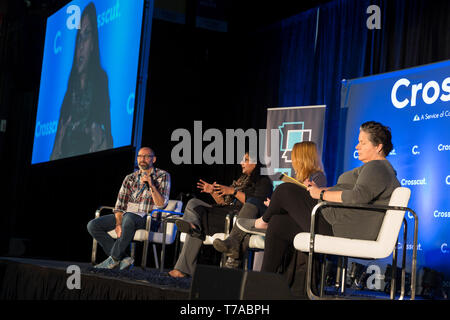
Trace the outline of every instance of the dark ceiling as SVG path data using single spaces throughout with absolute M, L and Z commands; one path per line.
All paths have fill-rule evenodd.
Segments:
M 310 9 L 333 0 L 224 0 L 224 3 L 227 19 L 230 25 L 235 30 L 253 30 L 276 22 L 296 14 Z M 50 15 L 58 10 L 71 0 L 7 0 L 0 3 L 0 14 L 6 14 L 11 18 L 25 16 L 28 14 L 40 14 L 46 16 Z M 195 7 L 198 0 L 186 0 L 187 12 L 195 12 Z
M 317 7 L 322 4 L 333 1 L 331 0 L 253 0 L 231 0 L 230 17 L 230 23 L 234 23 L 251 29 L 260 27 L 271 24 L 312 8 Z

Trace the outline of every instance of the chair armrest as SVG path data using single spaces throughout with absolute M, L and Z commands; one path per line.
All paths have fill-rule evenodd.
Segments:
M 177 219 L 180 219 L 178 218 L 174 218 L 174 216 L 183 216 L 183 213 L 181 212 L 172 211 L 160 209 L 155 209 L 147 216 L 152 217 L 154 212 L 167 213 L 169 214 L 164 217 L 161 217 L 161 222 L 163 223 L 167 223 L 172 222 L 172 223 L 176 222 Z
M 174 216 L 181 216 L 184 214 L 181 212 L 172 211 L 161 209 L 154 209 L 149 213 L 147 214 L 146 227 L 146 231 L 150 231 L 150 221 L 153 216 L 153 214 L 158 212 L 163 213 L 167 213 L 169 214 L 164 217 L 161 217 L 161 221 L 162 223 L 175 222 L 177 218 L 171 218 Z
M 405 207 L 396 206 L 382 205 L 360 204 L 347 204 L 336 202 L 323 201 L 317 204 L 318 207 L 323 207 L 327 206 L 332 207 L 353 208 L 363 209 L 368 210 L 394 210 L 411 211 L 412 213 L 412 209 Z
M 388 210 L 393 210 L 408 211 L 412 213 L 417 224 L 418 219 L 416 213 L 411 208 L 398 206 L 381 205 L 361 204 L 348 204 L 340 203 L 336 202 L 322 201 L 315 206 L 312 211 L 311 216 L 311 227 L 310 229 L 311 239 L 312 242 L 315 235 L 314 229 L 315 225 L 315 218 L 317 211 L 321 212 L 321 209 L 326 206 L 331 207 L 352 208 L 356 208 L 366 210 L 382 210 L 384 211 L 379 213 L 384 213 Z
M 100 208 L 99 206 L 95 212 L 95 218 L 97 218 L 102 214 L 100 213 L 104 210 L 114 210 L 114 207 L 108 206 L 100 206 Z
M 361 204 L 346 204 L 334 202 L 322 201 L 315 206 L 312 211 L 311 215 L 310 238 L 310 253 L 314 251 L 315 227 L 316 213 L 322 209 L 322 208 L 327 206 L 334 207 L 351 208 L 355 208 L 367 210 L 374 210 L 372 209 L 380 210 L 384 210 L 384 211 L 379 213 L 385 213 L 386 210 L 395 210 L 408 211 L 412 213 L 414 217 L 415 221 L 414 242 L 414 247 L 416 247 L 417 238 L 418 220 L 417 214 L 411 208 L 398 206 L 379 205 Z
M 153 217 L 153 213 L 159 212 L 162 213 L 170 213 L 161 219 L 163 220 L 166 220 L 175 215 L 181 216 L 184 214 L 181 212 L 172 211 L 161 209 L 153 209 L 148 215 Z

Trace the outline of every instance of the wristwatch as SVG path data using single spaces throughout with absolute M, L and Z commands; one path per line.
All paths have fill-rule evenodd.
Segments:
M 323 197 L 326 190 L 324 188 L 320 193 L 320 200 L 323 201 L 324 201 Z

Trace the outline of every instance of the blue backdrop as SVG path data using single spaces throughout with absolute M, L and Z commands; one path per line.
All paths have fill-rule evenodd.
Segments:
M 61 105 L 66 91 L 75 48 L 75 40 L 77 29 L 70 29 L 67 25 L 67 21 L 73 15 L 72 11 L 66 12 L 70 5 L 77 5 L 82 11 L 89 2 L 95 3 L 98 19 L 99 43 L 101 64 L 108 77 L 109 83 L 109 88 L 112 134 L 115 148 L 130 145 L 132 141 L 133 118 L 141 36 L 143 9 L 143 0 L 137 1 L 113 0 L 76 0 L 71 2 L 47 19 L 46 33 L 36 123 L 32 159 L 32 164 L 48 161 L 53 147 Z
M 410 188 L 412 192 L 409 206 L 419 215 L 418 266 L 426 266 L 450 274 L 450 129 L 450 60 L 442 62 L 398 71 L 351 80 L 343 81 L 341 101 L 342 119 L 342 149 L 343 159 L 341 171 L 349 170 L 362 164 L 357 158 L 356 145 L 360 125 L 365 121 L 376 120 L 390 127 L 392 131 L 394 149 L 387 158 L 397 171 L 397 176 L 402 186 Z M 410 214 L 407 218 L 409 242 L 406 249 L 411 251 L 412 245 L 414 220 Z M 404 243 L 399 248 L 404 249 Z

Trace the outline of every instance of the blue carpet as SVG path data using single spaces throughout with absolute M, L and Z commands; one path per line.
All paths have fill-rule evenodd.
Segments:
M 128 269 L 124 270 L 115 269 L 111 270 L 107 269 L 96 269 L 92 267 L 88 267 L 86 271 L 92 273 L 109 277 L 127 280 L 138 281 L 156 285 L 161 286 L 168 286 L 176 288 L 185 289 L 190 289 L 191 281 L 192 280 L 190 277 L 180 278 L 173 278 L 168 275 L 167 272 L 161 272 L 156 269 L 143 269 L 139 267 L 132 267 Z

